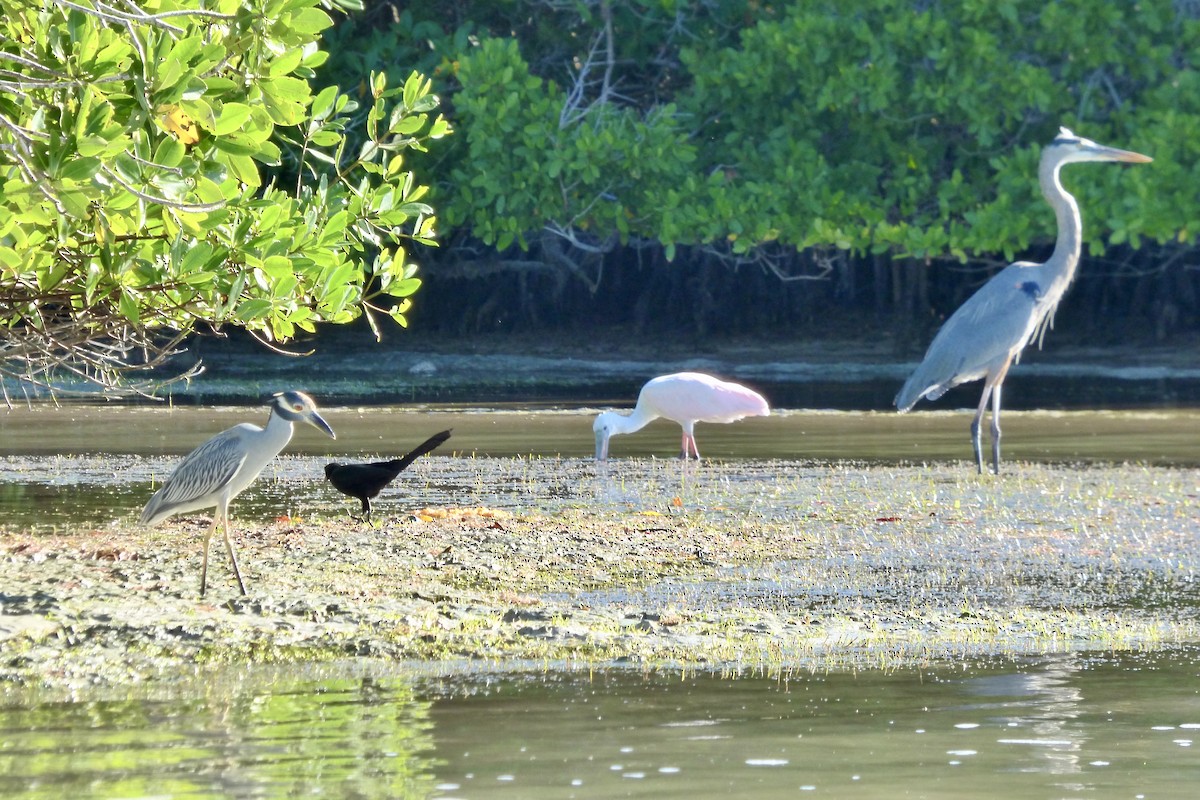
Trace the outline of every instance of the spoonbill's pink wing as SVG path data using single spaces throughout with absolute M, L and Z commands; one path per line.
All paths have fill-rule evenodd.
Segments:
M 676 421 L 731 422 L 750 416 L 762 416 L 770 414 L 768 404 L 762 396 L 747 387 L 700 373 L 677 373 L 656 378 L 645 384 L 639 398 L 639 405 L 646 404 L 659 415 Z

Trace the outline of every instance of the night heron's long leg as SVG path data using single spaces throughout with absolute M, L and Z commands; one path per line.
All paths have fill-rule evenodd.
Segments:
M 223 530 L 225 546 L 231 562 L 238 585 L 242 595 L 246 595 L 247 593 L 240 571 L 237 559 L 232 544 L 230 537 L 230 525 L 227 504 L 222 513 L 224 523 Z
M 204 538 L 203 550 L 201 583 L 200 588 L 200 597 L 204 597 L 206 589 L 206 579 L 210 541 L 218 523 L 219 517 L 215 511 L 212 523 L 206 532 Z

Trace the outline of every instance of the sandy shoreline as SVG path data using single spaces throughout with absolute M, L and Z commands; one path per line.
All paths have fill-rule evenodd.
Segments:
M 163 681 L 208 665 L 358 659 L 499 664 L 738 666 L 762 669 L 873 667 L 1073 649 L 1142 649 L 1200 638 L 1200 470 L 1127 466 L 1068 467 L 1015 464 L 1000 480 L 968 474 L 959 464 L 927 468 L 839 465 L 820 470 L 728 463 L 711 467 L 707 481 L 682 498 L 663 493 L 659 505 L 621 509 L 570 508 L 549 513 L 454 507 L 394 516 L 372 531 L 343 517 L 236 524 L 236 540 L 250 594 L 239 596 L 218 541 L 214 542 L 207 598 L 197 598 L 201 539 L 207 517 L 186 517 L 150 532 L 122 526 L 55 536 L 0 533 L 0 679 L 6 686 L 77 688 Z

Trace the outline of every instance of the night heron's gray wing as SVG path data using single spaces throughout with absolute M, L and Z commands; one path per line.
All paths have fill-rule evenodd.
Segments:
M 215 436 L 188 454 L 147 504 L 141 515 L 141 524 L 154 525 L 172 514 L 216 506 L 221 492 L 231 483 L 240 470 L 248 455 L 247 443 L 243 426 L 236 426 Z

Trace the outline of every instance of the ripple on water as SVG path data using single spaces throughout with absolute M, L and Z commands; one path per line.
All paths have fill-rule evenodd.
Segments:
M 542 685 L 524 676 L 509 681 L 481 678 L 488 691 L 411 688 L 407 682 L 320 677 L 286 685 L 273 671 L 252 682 L 216 681 L 234 687 L 219 695 L 205 679 L 203 692 L 178 703 L 173 696 L 105 703 L 48 703 L 29 709 L 10 703 L 0 712 L 0 734 L 14 746 L 0 752 L 0 796 L 35 784 L 62 789 L 85 761 L 97 796 L 127 795 L 131 780 L 207 781 L 212 757 L 264 797 L 324 788 L 340 796 L 348 779 L 360 796 L 503 797 L 515 793 L 532 800 L 562 797 L 564 785 L 589 796 L 710 796 L 715 772 L 736 774 L 762 798 L 817 791 L 835 795 L 846 783 L 899 796 L 934 796 L 946 789 L 948 769 L 954 771 L 956 796 L 1059 796 L 1070 779 L 1073 793 L 1136 796 L 1153 780 L 1157 795 L 1183 797 L 1194 795 L 1194 767 L 1178 750 L 1194 746 L 1199 723 L 1160 724 L 1195 712 L 1193 680 L 1200 650 L 1180 648 L 1155 656 L 1053 657 L 1047 662 L 978 670 L 979 678 L 1004 678 L 1006 704 L 1023 703 L 1026 725 L 1062 725 L 1048 735 L 999 739 L 1017 747 L 994 747 L 999 731 L 1011 733 L 1003 719 L 955 723 L 980 681 L 933 681 L 930 676 L 963 674 L 959 663 L 911 671 L 793 676 L 789 681 L 616 674 L 578 676 L 551 674 Z M 686 734 L 707 732 L 714 719 L 723 719 L 736 734 L 702 746 L 687 746 Z M 1048 674 L 1056 680 L 1037 682 L 1035 703 L 1012 677 Z M 522 709 L 519 747 L 497 731 L 511 730 L 514 708 Z M 587 718 L 559 712 L 586 692 Z M 795 702 L 815 690 L 841 701 L 818 704 Z M 887 774 L 860 773 L 866 752 Z M 782 757 L 795 751 L 797 726 L 803 726 L 804 756 Z M 1079 747 L 1081 757 L 1064 762 L 1055 748 Z M 1125 704 L 1122 713 L 1112 713 L 1112 696 L 1118 684 Z M 862 725 L 864 707 L 890 725 Z M 1148 663 L 1156 670 L 1124 671 L 1123 663 Z M 136 752 L 117 746 L 117 736 L 137 743 Z M 663 723 L 663 713 L 677 714 L 682 725 Z M 394 712 L 380 715 L 384 701 Z M 155 733 L 167 736 L 155 747 Z

